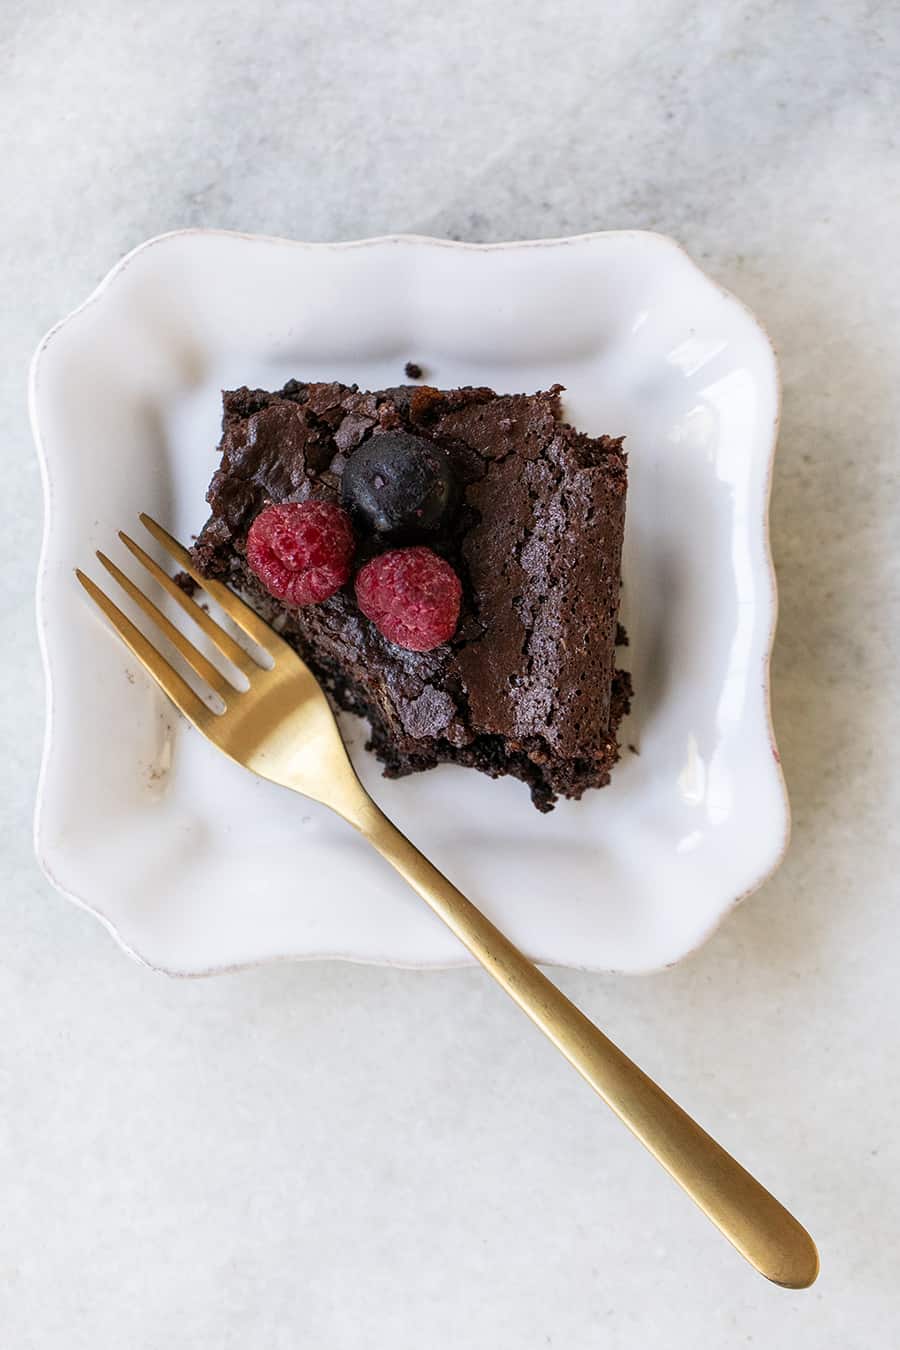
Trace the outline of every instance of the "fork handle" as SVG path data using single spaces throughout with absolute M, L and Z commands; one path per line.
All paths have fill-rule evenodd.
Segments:
M 819 1266 L 817 1249 L 809 1234 L 783 1206 L 583 1014 L 531 961 L 428 861 L 367 796 L 351 821 L 411 886 L 646 1147 L 741 1254 L 767 1279 L 789 1288 L 806 1288 L 815 1281 Z

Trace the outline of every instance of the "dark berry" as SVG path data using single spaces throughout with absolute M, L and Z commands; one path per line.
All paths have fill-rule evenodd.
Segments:
M 369 437 L 351 454 L 343 471 L 342 492 L 344 503 L 355 517 L 376 532 L 392 538 L 413 538 L 418 535 L 432 533 L 453 513 L 458 496 L 456 479 L 446 453 L 432 441 L 403 431 L 391 431 Z
M 425 546 L 392 550 L 377 556 L 361 569 L 355 582 L 357 602 L 363 614 L 370 619 L 384 636 L 397 645 L 411 651 L 429 651 L 450 639 L 456 630 L 462 594 L 460 581 L 450 564 Z
M 247 562 L 254 573 L 273 596 L 294 606 L 303 606 L 324 601 L 349 580 L 355 544 L 351 523 L 345 511 L 338 505 L 323 501 L 312 500 L 301 503 L 290 502 L 268 506 L 254 520 L 247 537 L 246 552 Z

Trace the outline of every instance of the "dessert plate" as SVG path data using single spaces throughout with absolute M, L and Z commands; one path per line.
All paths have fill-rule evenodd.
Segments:
M 784 855 L 789 811 L 769 716 L 768 671 L 776 604 L 766 516 L 780 396 L 775 357 L 760 323 L 667 237 L 643 232 L 598 233 L 569 239 L 482 246 L 403 236 L 340 244 L 312 244 L 194 229 L 152 239 L 121 260 L 84 305 L 52 330 L 37 350 L 31 374 L 31 413 L 45 487 L 46 522 L 38 585 L 38 622 L 48 689 L 47 732 L 36 814 L 37 857 L 52 884 L 103 920 L 130 954 L 168 974 L 206 974 L 274 959 L 332 957 L 413 966 L 442 966 L 468 961 L 452 936 L 349 828 L 327 811 L 253 777 L 222 757 L 180 718 L 81 596 L 72 572 L 102 546 L 129 571 L 129 555 L 115 541 L 144 509 L 186 540 L 205 520 L 204 492 L 216 462 L 221 388 L 246 384 L 276 389 L 289 378 L 350 381 L 371 389 L 401 383 L 409 359 L 440 387 L 474 383 L 512 393 L 565 384 L 564 412 L 583 431 L 627 436 L 630 470 L 622 613 L 631 640 L 621 659 L 633 673 L 636 696 L 611 786 L 540 816 L 522 784 L 448 766 L 394 783 L 383 780 L 357 719 L 342 720 L 359 776 L 389 815 L 532 959 L 580 968 L 637 972 L 673 964 L 706 938 L 731 906 L 763 882 Z

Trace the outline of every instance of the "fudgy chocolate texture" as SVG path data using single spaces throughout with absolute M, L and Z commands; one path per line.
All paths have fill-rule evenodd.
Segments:
M 278 394 L 244 388 L 225 393 L 221 462 L 207 492 L 212 513 L 193 550 L 201 571 L 237 585 L 298 650 L 341 706 L 370 719 L 371 746 L 394 777 L 450 761 L 478 768 L 493 776 L 512 774 L 529 784 L 536 807 L 549 811 L 558 795 L 580 797 L 585 788 L 604 785 L 618 756 L 617 725 L 628 709 L 631 680 L 614 666 L 627 477 L 621 439 L 585 437 L 560 420 L 559 386 L 535 395 L 498 395 L 486 387 L 441 391 L 424 385 L 366 392 L 342 384 L 289 382 Z M 338 501 L 345 458 L 365 438 L 400 428 L 431 439 L 445 450 L 461 483 L 461 505 L 442 530 L 426 542 L 451 562 L 463 582 L 464 598 L 458 631 L 451 642 L 427 653 L 407 652 L 391 644 L 359 613 L 350 586 L 321 604 L 293 610 L 272 599 L 249 570 L 244 557 L 245 536 L 256 514 L 268 503 L 316 497 Z M 389 546 L 377 536 L 360 536 L 356 566 Z

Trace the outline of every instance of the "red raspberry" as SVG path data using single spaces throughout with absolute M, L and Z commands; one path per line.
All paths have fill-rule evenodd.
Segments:
M 294 606 L 303 606 L 324 601 L 349 581 L 355 542 L 349 517 L 341 507 L 325 501 L 310 500 L 302 503 L 290 502 L 268 506 L 253 521 L 247 538 L 246 555 L 250 568 L 273 596 Z
M 427 547 L 409 547 L 389 551 L 377 556 L 362 568 L 356 579 L 356 596 L 360 608 L 386 638 L 403 648 L 413 651 L 429 651 L 450 639 L 456 630 L 462 594 L 460 581 L 450 565 Z

